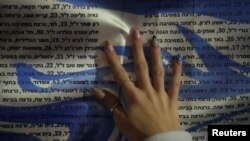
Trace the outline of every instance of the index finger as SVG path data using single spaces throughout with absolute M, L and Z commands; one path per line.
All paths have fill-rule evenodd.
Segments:
M 173 98 L 176 99 L 178 96 L 181 83 L 181 79 L 182 67 L 182 61 L 183 59 L 181 55 L 179 54 L 178 54 L 175 59 L 173 63 L 173 70 L 171 78 L 169 87 L 168 91 L 168 95 Z
M 104 42 L 105 50 L 105 54 L 108 62 L 112 70 L 112 73 L 115 79 L 120 86 L 126 91 L 126 95 L 124 95 L 126 101 L 129 101 L 130 98 L 134 96 L 135 92 L 134 92 L 136 88 L 132 82 L 130 80 L 129 76 L 124 68 L 123 68 L 118 59 L 118 57 L 114 50 L 112 45 L 111 45 L 110 41 L 106 41 Z

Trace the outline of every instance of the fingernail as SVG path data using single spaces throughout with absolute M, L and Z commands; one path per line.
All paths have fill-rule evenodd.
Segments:
M 130 34 L 133 38 L 137 40 L 138 39 L 140 38 L 140 31 L 139 27 L 133 27 L 132 29 L 131 27 Z
M 158 47 L 158 43 L 157 38 L 155 35 L 152 37 L 151 44 L 153 47 Z
M 105 50 L 107 50 L 111 52 L 115 49 L 113 47 L 110 42 L 111 41 L 105 40 L 107 41 L 104 41 Z
M 182 55 L 178 53 L 176 56 L 176 58 L 178 62 L 182 62 L 183 60 L 183 56 Z
M 97 88 L 91 88 L 92 93 L 93 91 L 93 95 L 94 95 L 99 99 L 103 99 L 105 96 L 104 92 L 101 90 Z

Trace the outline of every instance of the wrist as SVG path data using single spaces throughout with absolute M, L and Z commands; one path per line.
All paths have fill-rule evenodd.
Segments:
M 147 134 L 144 134 L 144 138 L 142 139 L 146 139 L 152 136 L 164 133 L 169 133 L 176 132 L 176 131 L 180 132 L 183 130 L 181 130 L 179 125 L 175 126 L 165 128 L 167 127 L 165 126 L 164 125 L 161 129 L 161 126 L 157 126 L 157 128 L 153 129 L 151 127 L 151 129 L 147 131 L 146 130 L 143 132 Z

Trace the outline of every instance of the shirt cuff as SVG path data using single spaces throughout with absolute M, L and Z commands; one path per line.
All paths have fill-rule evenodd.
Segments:
M 145 139 L 142 141 L 192 141 L 192 137 L 191 134 L 186 131 L 167 131 L 169 132 L 164 132 L 156 134 Z

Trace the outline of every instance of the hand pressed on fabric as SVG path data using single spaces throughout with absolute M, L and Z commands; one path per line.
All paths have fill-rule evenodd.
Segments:
M 143 43 L 140 34 L 139 28 L 132 28 L 130 33 L 133 53 L 136 78 L 136 85 L 131 81 L 127 73 L 120 63 L 111 43 L 112 42 L 106 41 L 104 42 L 105 46 L 105 54 L 108 62 L 112 70 L 113 75 L 117 82 L 122 88 L 124 95 L 123 95 L 126 105 L 126 109 L 123 108 L 119 99 L 109 92 L 105 90 L 94 88 L 94 94 L 106 107 L 110 109 L 113 114 L 114 119 L 117 126 L 120 130 L 129 140 L 133 141 L 142 140 L 155 134 L 168 131 L 179 130 L 180 124 L 179 125 L 178 103 L 177 99 L 180 87 L 182 67 L 182 60 L 180 56 L 173 61 L 173 71 L 168 89 L 165 91 L 164 80 L 164 74 L 165 76 L 161 55 L 161 51 L 155 35 L 151 41 L 150 46 L 152 61 L 152 80 L 150 80 L 148 65 L 145 58 L 143 50 Z

